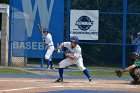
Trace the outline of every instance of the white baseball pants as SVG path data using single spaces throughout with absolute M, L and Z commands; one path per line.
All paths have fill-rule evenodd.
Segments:
M 82 71 L 84 71 L 86 69 L 83 64 L 83 58 L 81 58 L 83 57 L 79 58 L 75 61 L 71 60 L 68 58 L 67 58 L 63 60 L 59 63 L 59 68 L 64 68 L 71 65 L 76 64 L 78 68 Z
M 54 46 L 49 46 L 45 55 L 45 59 L 48 60 L 49 59 L 51 61 L 52 54 L 54 50 Z

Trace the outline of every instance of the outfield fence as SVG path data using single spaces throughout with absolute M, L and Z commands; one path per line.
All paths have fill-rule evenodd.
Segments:
M 15 64 L 20 60 L 26 64 L 32 63 L 35 64 L 41 64 L 42 68 L 44 63 L 45 65 L 44 56 L 45 51 L 42 47 L 41 42 L 41 37 L 36 27 L 39 22 L 41 22 L 42 26 L 46 26 L 50 29 L 54 39 L 55 47 L 57 47 L 57 43 L 61 43 L 61 42 L 69 40 L 70 28 L 70 10 L 74 9 L 75 10 L 99 10 L 99 36 L 98 40 L 94 40 L 86 41 L 80 40 L 79 44 L 82 48 L 82 52 L 84 60 L 84 64 L 87 66 L 94 66 L 115 67 L 119 67 L 124 68 L 130 64 L 129 59 L 129 53 L 136 50 L 134 50 L 136 45 L 132 45 L 132 41 L 131 37 L 136 38 L 139 31 L 139 26 L 140 22 L 137 20 L 140 20 L 140 7 L 139 9 L 140 3 L 136 0 L 62 0 L 61 2 L 57 2 L 57 0 L 29 0 L 27 3 L 23 0 L 10 0 L 10 20 L 9 55 L 9 61 L 7 65 L 12 66 L 14 62 Z M 55 53 L 53 55 L 53 60 L 58 66 L 58 62 L 66 56 L 62 55 L 59 55 Z M 51 20 L 48 22 L 43 22 L 46 20 Z M 15 62 L 12 61 L 13 57 L 14 59 Z M 53 9 L 51 6 L 53 3 Z M 27 6 L 28 10 L 25 10 Z

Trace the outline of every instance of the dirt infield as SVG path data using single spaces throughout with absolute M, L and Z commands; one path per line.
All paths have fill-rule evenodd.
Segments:
M 0 78 L 0 93 L 27 93 L 44 92 L 52 91 L 65 90 L 71 89 L 75 90 L 79 89 L 80 90 L 100 90 L 117 91 L 136 92 L 140 92 L 140 85 L 129 85 L 130 81 L 116 80 L 94 80 L 94 82 L 90 83 L 89 84 L 88 80 L 82 79 L 66 79 L 65 78 L 64 83 L 54 83 L 55 79 L 35 78 Z

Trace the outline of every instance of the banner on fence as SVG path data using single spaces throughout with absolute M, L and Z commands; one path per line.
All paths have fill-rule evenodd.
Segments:
M 99 11 L 97 10 L 71 10 L 70 21 L 70 36 L 78 36 L 80 40 L 98 40 L 98 35 L 99 19 Z
M 12 18 L 11 22 L 13 22 L 9 25 L 11 25 L 11 34 L 12 52 L 12 56 L 26 57 L 39 58 L 44 57 L 44 53 L 46 52 L 46 48 L 42 43 L 42 36 L 39 31 L 38 26 L 38 24 L 40 24 L 42 28 L 48 28 L 50 33 L 52 34 L 53 42 L 54 40 L 55 47 L 57 47 L 57 44 L 63 42 L 64 38 L 64 0 L 10 0 L 10 6 L 12 7 L 10 11 L 12 11 L 10 15 L 11 15 Z M 61 55 L 59 55 L 54 53 L 53 56 L 53 57 L 58 58 L 63 56 Z

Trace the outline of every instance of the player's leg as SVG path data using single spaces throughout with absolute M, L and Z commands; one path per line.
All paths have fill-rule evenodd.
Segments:
M 53 64 L 52 59 L 51 58 L 47 60 L 47 68 L 46 69 L 50 70 L 51 69 L 55 69 L 54 65 Z
M 55 69 L 54 65 L 51 59 L 50 64 L 51 67 L 49 68 L 54 69 Z
M 140 68 L 136 68 L 134 72 L 134 73 L 137 77 L 138 79 L 137 84 L 140 84 Z
M 49 61 L 50 65 L 50 69 L 55 69 L 52 59 L 52 57 L 51 55 Z
M 92 82 L 93 81 L 88 71 L 84 66 L 83 63 L 83 59 L 81 57 L 76 63 L 76 64 L 81 71 L 84 71 L 82 72 L 86 75 L 90 82 Z
M 130 83 L 133 84 L 137 84 L 139 80 L 139 78 L 136 74 L 140 73 L 140 72 L 137 71 L 140 71 L 140 70 L 137 70 L 136 68 L 129 71 L 130 76 L 135 80 Z
M 46 59 L 47 66 L 46 69 L 50 70 L 50 63 L 49 59 Z
M 47 62 L 47 69 L 50 69 L 53 64 L 52 63 L 50 59 L 52 54 L 54 50 L 54 46 L 50 46 L 47 50 L 46 54 L 45 55 L 45 59 Z
M 140 81 L 140 68 L 135 69 L 135 73 L 134 71 L 135 75 L 139 78 Z
M 63 60 L 59 63 L 59 78 L 54 82 L 63 82 L 63 76 L 64 68 L 73 64 L 69 58 L 67 58 Z

